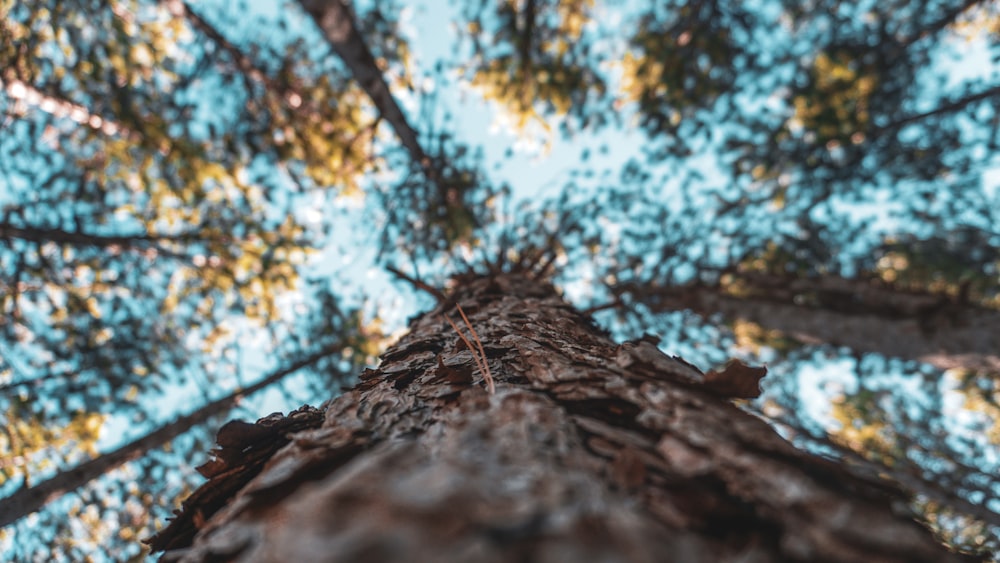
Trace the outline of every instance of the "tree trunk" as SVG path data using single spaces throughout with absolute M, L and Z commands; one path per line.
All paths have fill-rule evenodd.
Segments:
M 944 295 L 900 291 L 872 285 L 866 281 L 833 277 L 815 278 L 793 278 L 759 275 L 742 278 L 738 296 L 719 287 L 696 285 L 683 287 L 621 286 L 614 290 L 620 295 L 626 293 L 653 310 L 687 309 L 706 317 L 718 315 L 729 321 L 742 320 L 751 322 L 769 330 L 776 330 L 804 343 L 843 346 L 859 351 L 924 362 L 941 369 L 963 368 L 1000 374 L 1000 355 L 996 343 L 1000 328 L 1000 311 L 958 302 Z
M 0 87 L 8 97 L 18 102 L 29 105 L 33 108 L 37 108 L 58 118 L 69 119 L 81 125 L 110 136 L 119 135 L 126 138 L 135 138 L 134 132 L 115 121 L 93 113 L 86 107 L 58 97 L 50 95 L 14 77 L 11 72 L 0 72 Z
M 62 495 L 77 489 L 123 464 L 141 457 L 150 450 L 161 446 L 194 427 L 207 421 L 212 417 L 221 415 L 233 408 L 242 398 L 276 383 L 288 375 L 313 364 L 340 351 L 339 347 L 335 350 L 328 349 L 305 358 L 264 378 L 253 385 L 206 404 L 190 414 L 184 415 L 146 435 L 105 454 L 62 472 L 32 487 L 26 487 L 0 500 L 0 527 L 4 527 L 40 509 Z
M 433 181 L 438 182 L 437 173 L 419 142 L 416 132 L 410 125 L 391 93 L 382 73 L 359 31 L 350 8 L 343 0 L 299 0 L 299 3 L 306 12 L 310 14 L 333 49 L 346 65 L 355 79 L 373 102 L 382 118 L 387 120 L 414 162 L 421 166 Z
M 326 404 L 322 426 L 288 435 L 291 440 L 217 513 L 197 502 L 185 502 L 184 513 L 198 529 L 192 545 L 172 524 L 149 543 L 168 550 L 166 561 L 553 561 L 958 561 L 964 558 L 947 551 L 900 509 L 902 495 L 890 485 L 853 476 L 846 469 L 796 450 L 759 419 L 735 407 L 725 395 L 752 395 L 761 374 L 745 366 L 706 374 L 658 349 L 646 339 L 617 345 L 558 296 L 551 286 L 514 273 L 462 280 L 447 299 L 412 323 L 410 333 L 384 354 L 379 370 L 366 370 L 357 386 Z M 217 451 L 212 480 L 198 491 L 212 489 L 217 478 L 240 470 L 256 451 L 253 439 Z M 459 310 L 467 314 L 474 333 L 465 328 Z M 485 379 L 495 380 L 496 392 L 490 395 Z

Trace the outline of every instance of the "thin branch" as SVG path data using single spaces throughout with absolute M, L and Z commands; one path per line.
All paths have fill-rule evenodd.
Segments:
M 935 109 L 901 118 L 885 126 L 876 128 L 872 135 L 873 137 L 878 136 L 895 131 L 908 124 L 926 119 L 926 118 L 961 110 L 974 103 L 988 99 L 992 97 L 1000 97 L 1000 86 L 996 86 L 981 92 L 955 100 L 951 100 L 944 103 Z
M 186 19 L 195 28 L 204 34 L 223 51 L 231 57 L 233 61 L 244 76 L 261 84 L 269 91 L 279 95 L 287 105 L 296 111 L 308 110 L 315 111 L 314 102 L 301 94 L 291 87 L 280 84 L 269 76 L 261 67 L 238 47 L 227 39 L 222 33 L 193 9 L 190 3 L 182 0 L 160 0 L 161 5 L 165 6 L 174 17 Z M 251 90 L 249 83 L 244 85 L 248 88 L 248 96 Z
M 924 27 L 917 33 L 903 41 L 898 47 L 902 51 L 914 43 L 928 37 L 935 35 L 942 30 L 953 24 L 959 17 L 977 5 L 982 3 L 982 0 L 967 0 L 952 9 L 946 11 L 942 17 L 928 25 Z
M 544 249 L 540 248 L 529 248 L 519 256 L 519 259 L 516 265 L 518 271 L 527 272 L 532 272 L 535 268 L 543 259 L 545 255 Z
M 415 287 L 415 288 L 426 292 L 432 295 L 439 304 L 447 300 L 442 291 L 418 279 L 416 279 L 404 273 L 392 266 L 386 266 L 386 270 Z
M 450 318 L 446 313 L 443 317 L 455 331 L 472 354 L 477 367 L 484 376 L 484 380 L 486 380 L 486 373 L 483 367 L 479 356 L 466 336 L 461 332 L 456 324 Z M 488 380 L 488 386 L 492 381 Z
M 583 315 L 590 316 L 597 312 L 604 310 L 618 308 L 624 306 L 624 302 L 619 298 L 613 299 L 613 301 L 599 305 L 594 306 L 582 311 Z
M 460 304 L 456 303 L 456 307 L 473 336 L 478 346 L 479 352 L 482 357 L 482 363 L 485 368 L 484 373 L 484 377 L 487 382 L 490 394 L 494 394 L 495 392 L 494 382 L 490 372 L 484 348 L 477 333 L 464 312 Z
M 554 248 L 550 249 L 551 254 L 546 258 L 544 262 L 541 262 L 539 267 L 535 271 L 535 275 L 537 279 L 544 279 L 550 275 L 553 266 L 559 255 L 559 251 Z
M 10 76 L 5 76 L 0 81 L 0 87 L 11 99 L 50 114 L 58 118 L 67 119 L 109 136 L 120 136 L 126 138 L 135 138 L 134 132 L 117 122 L 95 114 L 85 106 L 47 94 L 29 84 Z
M 172 236 L 153 236 L 146 234 L 120 235 L 97 235 L 54 228 L 44 228 L 29 226 L 18 226 L 0 221 L 0 240 L 18 239 L 39 244 L 50 242 L 66 246 L 81 248 L 92 247 L 112 250 L 116 248 L 141 252 L 154 251 L 159 255 L 190 263 L 190 258 L 186 255 L 174 252 L 164 247 L 162 243 L 185 243 L 198 240 L 197 236 L 190 234 L 183 234 Z

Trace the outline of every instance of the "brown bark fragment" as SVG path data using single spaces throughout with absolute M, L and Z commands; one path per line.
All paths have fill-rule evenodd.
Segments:
M 209 480 L 184 501 L 181 511 L 175 511 L 175 517 L 165 529 L 146 541 L 154 551 L 167 550 L 187 545 L 198 531 L 204 527 L 205 520 L 227 503 L 231 497 L 252 479 L 277 450 L 288 442 L 291 435 L 309 428 L 318 427 L 322 422 L 324 413 L 311 407 L 303 407 L 285 416 L 275 413 L 259 420 L 253 424 L 237 420 L 226 423 L 220 430 L 217 437 L 218 448 L 212 450 L 213 459 L 198 467 L 198 471 Z
M 645 483 L 647 477 L 646 464 L 638 450 L 628 447 L 624 447 L 619 449 L 614 458 L 609 469 L 611 480 L 621 488 L 627 490 L 635 490 Z
M 413 323 L 410 334 L 385 354 L 380 369 L 364 373 L 358 385 L 328 404 L 322 427 L 300 431 L 224 509 L 211 516 L 190 546 L 165 555 L 165 560 L 203 561 L 221 557 L 238 561 L 720 561 L 958 561 L 964 558 L 946 551 L 906 514 L 897 514 L 892 507 L 903 496 L 891 485 L 856 477 L 841 467 L 798 451 L 757 418 L 737 408 L 707 387 L 701 370 L 659 352 L 648 340 L 617 346 L 562 301 L 549 286 L 515 275 L 466 281 L 443 303 Z M 457 337 L 439 315 L 458 302 L 481 337 L 497 391 L 489 395 L 470 351 L 456 345 Z
M 710 370 L 705 376 L 705 386 L 720 396 L 732 398 L 755 398 L 760 396 L 761 392 L 759 382 L 766 375 L 767 371 L 765 367 L 751 367 L 738 360 L 730 360 L 721 371 Z

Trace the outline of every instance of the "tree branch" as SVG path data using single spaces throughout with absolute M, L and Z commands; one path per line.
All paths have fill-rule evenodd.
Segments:
M 12 99 L 39 109 L 58 118 L 68 119 L 82 125 L 109 136 L 121 136 L 127 138 L 134 138 L 134 132 L 117 122 L 103 117 L 91 112 L 89 108 L 79 104 L 53 96 L 42 91 L 27 83 L 12 77 L 7 76 L 0 79 L 0 88 Z

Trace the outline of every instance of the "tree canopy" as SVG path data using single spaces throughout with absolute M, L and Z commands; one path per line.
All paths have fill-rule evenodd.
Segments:
M 764 395 L 742 406 L 759 413 L 798 445 L 847 463 L 872 463 L 914 493 L 914 506 L 943 542 L 972 553 L 1000 553 L 1000 270 L 1000 10 L 990 1 L 634 2 L 523 0 L 406 3 L 389 0 L 238 4 L 158 0 L 0 2 L 0 418 L 0 501 L 229 396 L 280 376 L 241 403 L 0 531 L 0 550 L 19 560 L 52 550 L 59 558 L 141 558 L 139 539 L 162 527 L 179 493 L 198 482 L 192 471 L 223 419 L 319 404 L 361 371 L 430 299 L 420 288 L 441 288 L 463 271 L 531 264 L 619 339 L 657 334 L 661 349 L 711 368 L 734 356 L 770 365 Z

